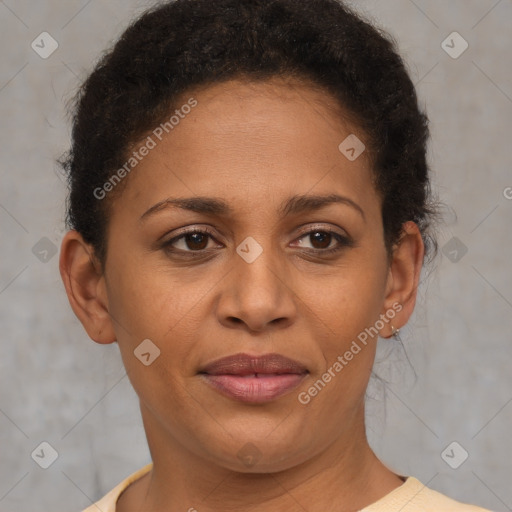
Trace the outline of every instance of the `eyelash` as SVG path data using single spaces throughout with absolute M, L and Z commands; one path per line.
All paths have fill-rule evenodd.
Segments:
M 305 249 L 309 252 L 314 252 L 320 255 L 330 255 L 339 252 L 345 248 L 353 246 L 353 240 L 349 237 L 341 234 L 335 231 L 324 228 L 316 228 L 301 234 L 298 239 L 301 239 L 314 233 L 324 233 L 332 235 L 337 240 L 339 245 L 330 249 Z M 185 251 L 180 249 L 176 249 L 172 247 L 174 243 L 188 235 L 193 234 L 204 234 L 208 235 L 215 240 L 215 234 L 207 228 L 191 228 L 183 232 L 179 235 L 163 243 L 162 248 L 169 252 L 185 254 L 197 254 L 198 256 L 207 251 L 207 249 L 203 249 L 195 251 L 191 250 Z

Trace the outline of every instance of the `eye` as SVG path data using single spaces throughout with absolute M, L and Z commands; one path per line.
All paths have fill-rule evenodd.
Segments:
M 298 242 L 300 246 L 310 250 L 303 242 L 304 238 L 307 242 L 309 236 L 310 245 L 312 244 L 311 250 L 323 254 L 330 254 L 342 250 L 343 248 L 352 246 L 353 244 L 352 240 L 347 236 L 332 230 L 326 229 L 314 229 L 307 232 L 300 237 Z M 331 245 L 334 241 L 334 246 Z
M 171 239 L 163 244 L 164 248 L 172 252 L 199 252 L 207 249 L 208 241 L 213 238 L 213 233 L 204 227 L 200 229 L 196 228 L 184 232 L 180 235 Z M 177 242 L 181 243 L 181 247 L 177 246 Z
M 348 236 L 329 229 L 319 229 L 317 228 L 303 233 L 298 240 L 298 245 L 308 251 L 323 254 L 331 254 L 353 245 L 352 239 Z M 214 233 L 206 228 L 192 228 L 163 243 L 162 248 L 171 253 L 200 253 L 209 249 L 208 244 L 209 240 L 215 240 Z M 307 247 L 303 240 L 309 238 L 310 242 L 313 246 Z

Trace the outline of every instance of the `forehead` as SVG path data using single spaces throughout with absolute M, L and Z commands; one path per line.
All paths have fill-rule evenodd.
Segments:
M 324 138 L 329 131 L 336 141 L 342 131 L 359 131 L 348 114 L 340 105 L 336 99 L 322 88 L 305 79 L 301 80 L 290 77 L 275 77 L 267 80 L 255 81 L 237 79 L 199 88 L 183 96 L 177 104 L 184 103 L 192 95 L 199 101 L 199 108 L 194 111 L 196 122 L 208 124 L 199 128 L 213 136 L 226 134 L 233 138 L 244 139 L 243 143 L 249 143 L 248 137 L 242 137 L 249 132 L 253 139 L 265 140 L 269 149 L 274 136 L 279 134 L 280 140 L 294 142 L 299 135 L 318 143 L 317 135 Z
M 241 192 L 247 200 L 264 201 L 278 194 L 332 192 L 333 187 L 357 195 L 371 188 L 371 173 L 366 152 L 352 162 L 338 148 L 347 137 L 355 135 L 362 141 L 366 138 L 350 120 L 336 100 L 321 89 L 285 79 L 274 79 L 269 81 L 250 82 L 234 80 L 192 90 L 183 95 L 175 106 L 178 110 L 192 99 L 198 103 L 195 107 L 183 111 L 177 124 L 163 134 L 160 140 L 151 133 L 155 145 L 130 174 L 127 187 L 121 198 L 122 202 L 128 201 L 134 206 L 146 209 L 166 196 L 212 195 L 235 196 Z

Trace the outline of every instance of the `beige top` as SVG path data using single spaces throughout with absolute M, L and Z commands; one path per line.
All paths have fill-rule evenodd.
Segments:
M 405 482 L 382 498 L 360 511 L 361 512 L 473 512 L 492 512 L 486 509 L 458 502 L 436 491 L 429 489 L 414 477 L 407 477 Z M 100 500 L 82 512 L 115 512 L 117 500 L 123 491 L 133 482 L 151 470 L 152 462 L 125 479 Z

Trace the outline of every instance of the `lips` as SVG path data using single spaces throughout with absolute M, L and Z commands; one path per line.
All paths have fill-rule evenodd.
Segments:
M 206 373 L 210 375 L 233 375 L 244 376 L 253 374 L 302 374 L 307 372 L 306 368 L 298 362 L 279 354 L 272 353 L 261 356 L 253 356 L 241 353 L 219 359 L 205 366 L 199 373 Z
M 219 359 L 203 367 L 199 373 L 211 387 L 225 396 L 242 402 L 260 403 L 270 401 L 282 396 L 298 386 L 309 372 L 305 366 L 294 360 L 276 353 L 256 356 L 241 353 Z

